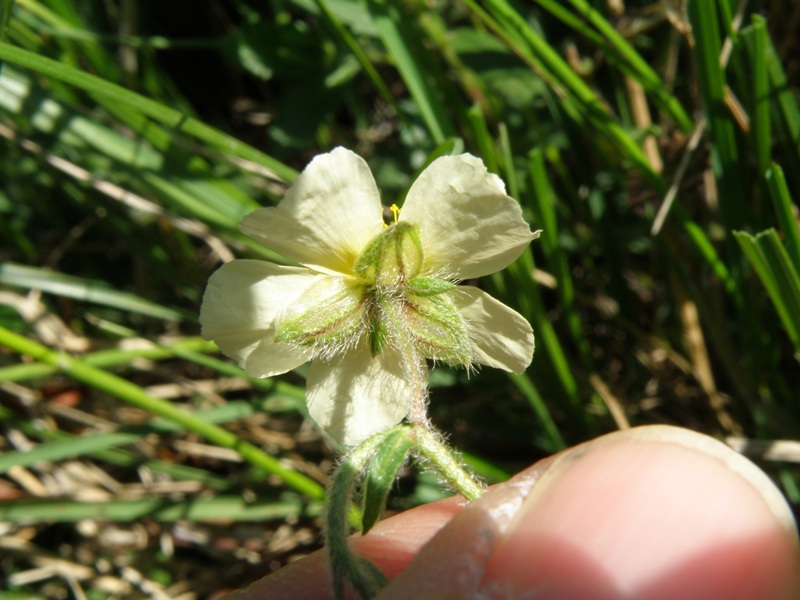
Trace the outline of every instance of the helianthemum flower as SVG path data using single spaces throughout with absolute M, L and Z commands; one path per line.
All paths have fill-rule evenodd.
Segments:
M 333 437 L 346 445 L 398 424 L 407 414 L 419 390 L 414 386 L 420 372 L 425 373 L 425 359 L 466 366 L 481 364 L 520 373 L 530 364 L 534 343 L 531 327 L 522 316 L 475 287 L 455 283 L 499 271 L 516 259 L 535 236 L 522 218 L 519 205 L 506 195 L 503 183 L 476 158 L 468 154 L 438 158 L 420 175 L 388 226 L 384 221 L 380 196 L 368 166 L 361 158 L 343 147 L 313 159 L 277 207 L 259 209 L 244 218 L 241 228 L 246 235 L 304 266 L 290 267 L 257 260 L 234 260 L 211 276 L 200 314 L 203 334 L 254 377 L 282 374 L 311 360 L 307 381 L 307 402 L 311 417 Z

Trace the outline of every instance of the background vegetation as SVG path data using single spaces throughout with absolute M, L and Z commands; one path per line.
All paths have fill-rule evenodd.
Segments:
M 303 0 L 118 1 L 0 0 L 0 538 L 0 598 L 213 598 L 319 546 L 318 505 L 335 453 L 306 418 L 302 369 L 273 380 L 251 380 L 198 336 L 197 314 L 206 279 L 223 261 L 246 256 L 281 260 L 237 232 L 239 219 L 257 206 L 274 204 L 313 155 L 343 144 L 367 158 L 388 204 L 400 200 L 415 175 L 437 155 L 469 151 L 502 177 L 531 224 L 545 233 L 511 268 L 479 283 L 531 320 L 538 339 L 534 364 L 523 377 L 485 370 L 474 376 L 439 368 L 434 372 L 431 410 L 435 421 L 484 479 L 498 481 L 544 455 L 623 426 L 674 423 L 727 440 L 770 472 L 796 509 L 800 503 L 797 441 L 800 436 L 800 231 L 792 195 L 800 198 L 800 112 L 798 98 L 800 8 L 796 2 L 595 0 Z M 397 510 L 447 493 L 411 465 L 391 504 Z

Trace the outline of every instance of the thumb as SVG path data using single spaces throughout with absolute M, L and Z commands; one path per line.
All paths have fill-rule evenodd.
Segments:
M 534 467 L 488 493 L 462 510 L 421 550 L 406 568 L 379 597 L 383 600 L 399 598 L 571 598 L 616 599 L 769 598 L 773 600 L 797 598 L 800 593 L 800 556 L 796 527 L 785 500 L 763 472 L 723 444 L 703 435 L 675 427 L 655 426 L 616 432 L 559 454 L 539 477 Z

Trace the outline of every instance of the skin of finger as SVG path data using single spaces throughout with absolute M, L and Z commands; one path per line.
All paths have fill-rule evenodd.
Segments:
M 369 557 L 387 577 L 392 578 L 402 571 L 425 543 L 463 508 L 465 501 L 458 495 L 444 500 L 414 508 L 398 515 L 380 521 L 366 536 L 356 535 L 351 538 L 352 549 L 359 555 Z M 332 578 L 326 550 L 323 549 L 292 563 L 261 579 L 250 586 L 226 596 L 225 600 L 320 600 L 332 598 Z
M 494 551 L 482 585 L 486 598 L 520 597 L 516 592 L 536 593 L 536 599 L 580 597 L 611 598 L 669 599 L 716 598 L 736 599 L 769 598 L 775 600 L 800 597 L 800 557 L 795 526 L 790 511 L 772 483 L 746 459 L 709 437 L 671 428 L 643 428 L 632 437 L 621 434 L 560 457 L 525 502 L 510 533 Z
M 637 599 L 706 598 L 798 598 L 800 566 L 797 533 L 788 506 L 766 476 L 739 455 L 713 439 L 678 428 L 650 427 L 611 434 L 560 454 L 515 508 L 505 498 L 488 495 L 464 509 L 428 543 L 400 576 L 381 594 L 380 598 L 550 598 Z M 463 547 L 471 543 L 479 550 L 469 550 L 466 565 Z
M 474 501 L 457 514 L 413 559 L 409 567 L 398 575 L 378 596 L 378 600 L 402 600 L 410 598 L 417 600 L 442 600 L 472 598 L 483 577 L 488 562 L 492 553 L 539 479 L 547 472 L 556 457 L 550 457 L 535 464 L 506 482 L 491 488 L 480 498 Z

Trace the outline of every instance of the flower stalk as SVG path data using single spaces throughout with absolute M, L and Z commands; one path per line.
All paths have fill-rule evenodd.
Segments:
M 363 598 L 372 598 L 387 582 L 386 578 L 370 561 L 354 554 L 350 549 L 348 543 L 350 528 L 348 517 L 356 484 L 367 463 L 375 454 L 390 432 L 381 432 L 364 441 L 345 457 L 333 475 L 329 489 L 324 530 L 333 576 L 334 595 L 337 600 L 345 598 L 345 582 L 349 581 L 357 593 Z
M 464 469 L 452 449 L 441 441 L 440 436 L 431 429 L 423 427 L 415 427 L 414 431 L 416 436 L 416 447 L 418 455 L 428 460 L 435 469 L 454 490 L 460 494 L 468 501 L 472 501 L 483 495 L 483 487 L 476 481 L 475 477 Z
M 360 486 L 362 501 L 362 532 L 367 533 L 383 510 L 390 485 L 409 454 L 425 459 L 449 485 L 469 501 L 477 499 L 483 492 L 483 487 L 463 468 L 452 450 L 440 440 L 439 435 L 426 425 L 399 426 L 372 436 L 357 446 L 344 458 L 332 477 L 328 492 L 324 530 L 333 576 L 334 598 L 344 600 L 348 581 L 356 593 L 364 599 L 373 598 L 388 581 L 376 566 L 367 559 L 354 553 L 349 546 L 350 529 L 347 517 L 355 490 Z

